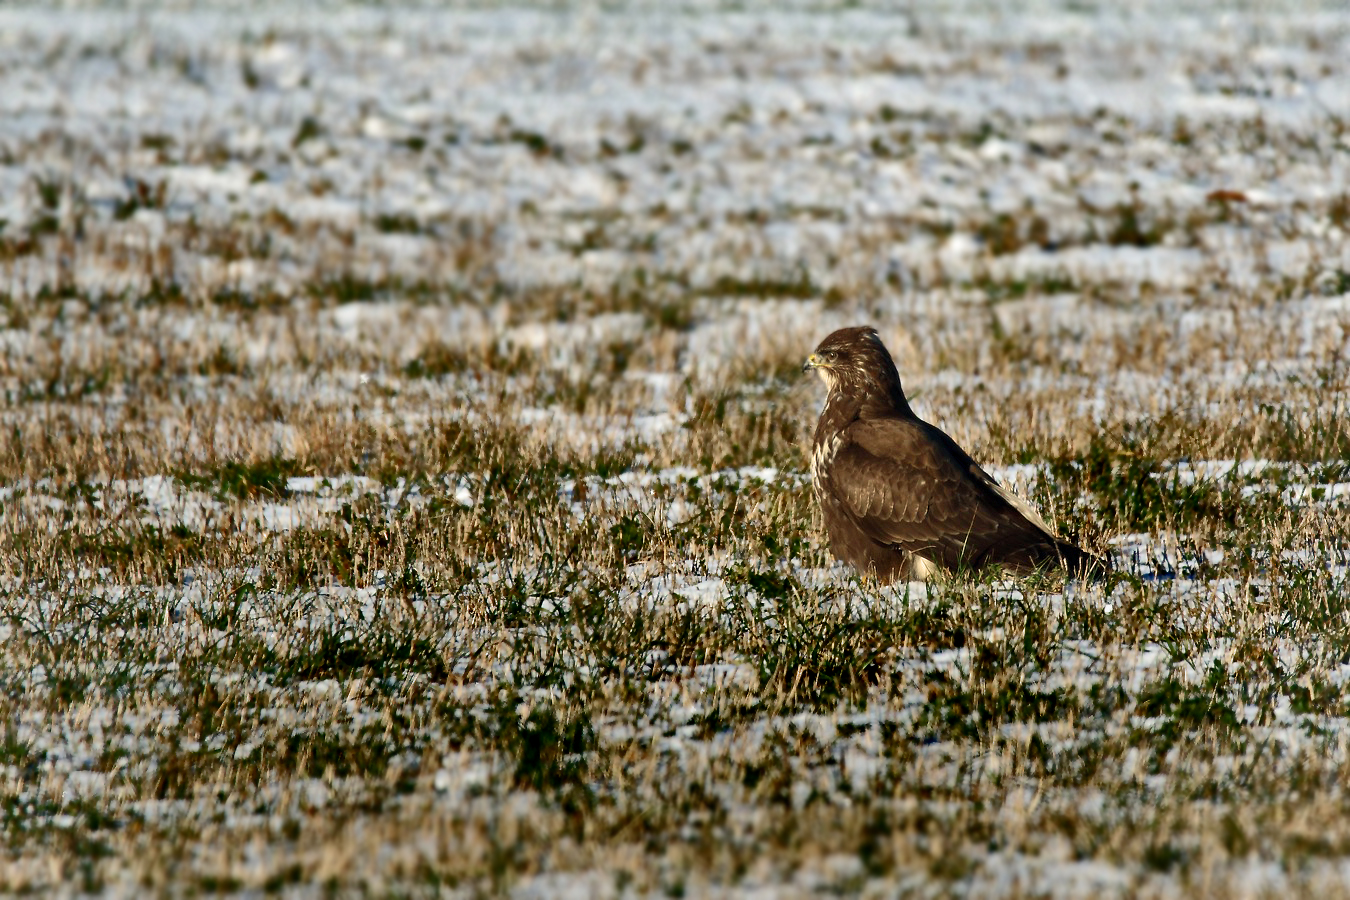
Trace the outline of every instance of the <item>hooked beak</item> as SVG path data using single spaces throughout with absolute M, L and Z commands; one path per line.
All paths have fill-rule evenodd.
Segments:
M 821 362 L 817 354 L 812 353 L 803 364 L 802 369 L 803 373 L 808 372 L 820 366 Z

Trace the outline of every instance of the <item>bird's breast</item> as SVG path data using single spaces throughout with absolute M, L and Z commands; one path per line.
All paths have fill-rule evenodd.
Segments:
M 844 440 L 843 434 L 837 432 L 821 440 L 816 441 L 812 451 L 811 466 L 813 479 L 818 485 L 828 477 L 830 467 L 834 461 Z

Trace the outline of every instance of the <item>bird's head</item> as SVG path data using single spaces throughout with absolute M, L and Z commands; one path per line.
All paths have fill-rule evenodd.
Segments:
M 859 326 L 837 330 L 825 338 L 803 364 L 803 371 L 815 371 L 832 393 L 840 391 L 860 398 L 881 399 L 900 406 L 905 403 L 898 373 L 891 356 L 882 342 L 875 328 L 868 326 Z

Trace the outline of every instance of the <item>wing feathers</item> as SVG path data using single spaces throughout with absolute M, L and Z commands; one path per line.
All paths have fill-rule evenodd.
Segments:
M 845 431 L 845 438 L 825 474 L 827 487 L 837 495 L 843 510 L 863 535 L 876 542 L 937 560 L 948 567 L 977 566 L 995 562 L 1026 570 L 1063 555 L 1062 545 L 1042 518 L 1024 501 L 999 486 L 943 432 L 917 419 L 887 418 L 854 421 Z

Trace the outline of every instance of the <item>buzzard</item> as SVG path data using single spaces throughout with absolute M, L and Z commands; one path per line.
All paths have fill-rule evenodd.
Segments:
M 1027 503 L 1001 487 L 944 432 L 918 418 L 907 403 L 894 362 L 874 328 L 864 326 L 837 330 L 824 339 L 803 365 L 803 371 L 815 370 L 830 390 L 814 434 L 811 465 L 815 493 L 822 510 L 832 552 L 838 558 L 887 582 L 903 577 L 926 579 L 938 569 L 977 569 L 997 564 L 1019 573 L 1061 566 L 1076 574 L 1104 568 L 1104 563 L 1071 543 L 1061 540 Z

